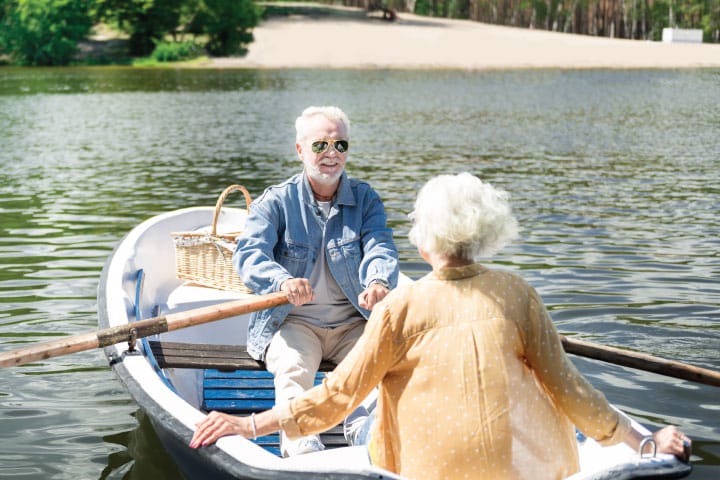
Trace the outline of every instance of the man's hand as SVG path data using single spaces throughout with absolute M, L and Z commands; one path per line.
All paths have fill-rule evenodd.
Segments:
M 289 302 L 297 306 L 302 305 L 314 299 L 314 293 L 308 279 L 302 278 L 293 278 L 285 281 L 281 286 L 281 291 L 287 294 Z
M 373 282 L 358 296 L 358 301 L 360 306 L 368 310 L 372 310 L 376 304 L 382 300 L 389 293 L 389 289 L 379 283 Z

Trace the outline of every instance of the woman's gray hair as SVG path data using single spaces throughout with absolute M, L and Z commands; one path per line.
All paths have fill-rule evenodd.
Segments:
M 350 122 L 347 116 L 339 107 L 333 106 L 310 106 L 304 110 L 295 122 L 296 134 L 296 142 L 299 143 L 303 142 L 306 138 L 306 130 L 307 120 L 312 117 L 317 115 L 321 115 L 332 121 L 338 121 L 343 124 L 346 135 L 349 135 Z
M 466 172 L 455 175 L 440 175 L 431 179 L 420 189 L 415 204 L 415 209 L 411 216 L 414 222 L 409 234 L 410 241 L 422 250 L 449 257 L 456 257 L 472 260 L 480 256 L 490 256 L 502 248 L 518 235 L 518 223 L 511 211 L 508 192 L 481 181 L 478 177 Z

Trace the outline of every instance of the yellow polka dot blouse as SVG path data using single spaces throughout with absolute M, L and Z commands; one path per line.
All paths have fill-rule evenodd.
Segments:
M 291 438 L 323 431 L 335 426 L 379 384 L 377 419 L 372 430 L 371 455 L 374 464 L 413 479 L 561 479 L 579 470 L 574 424 L 585 434 L 607 444 L 618 443 L 631 428 L 627 417 L 618 414 L 600 393 L 581 376 L 565 354 L 553 324 L 536 291 L 517 275 L 475 265 L 437 270 L 414 283 L 394 290 L 374 309 L 361 339 L 334 372 L 320 385 L 276 409 L 283 429 Z

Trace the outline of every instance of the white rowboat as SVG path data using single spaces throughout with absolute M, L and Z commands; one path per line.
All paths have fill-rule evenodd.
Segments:
M 257 363 L 243 355 L 249 314 L 212 322 L 158 334 L 132 342 L 120 343 L 105 348 L 106 355 L 112 367 L 131 395 L 150 420 L 159 438 L 184 474 L 191 479 L 397 479 L 404 478 L 371 465 L 364 447 L 347 447 L 338 427 L 323 435 L 327 450 L 289 458 L 278 456 L 277 435 L 261 438 L 256 442 L 236 436 L 223 437 L 215 445 L 195 450 L 188 447 L 195 426 L 210 408 L 243 414 L 268 408 L 275 402 L 271 378 Z M 169 212 L 149 219 L 136 227 L 119 243 L 104 267 L 98 293 L 99 327 L 106 328 L 123 326 L 139 320 L 234 300 L 248 295 L 194 285 L 176 278 L 172 232 L 197 230 L 208 227 L 213 215 L 214 207 L 192 207 Z M 574 480 L 587 479 L 682 478 L 690 473 L 692 467 L 669 455 L 640 455 L 624 444 L 604 448 L 591 439 L 580 438 L 579 443 L 581 471 L 569 478 Z M 246 211 L 240 209 L 222 208 L 217 225 L 218 231 L 237 231 L 244 226 Z

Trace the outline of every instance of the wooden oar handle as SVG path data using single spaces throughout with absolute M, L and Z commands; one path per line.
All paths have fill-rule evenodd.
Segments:
M 20 365 L 36 361 L 92 349 L 104 347 L 127 341 L 132 333 L 135 338 L 141 338 L 165 332 L 202 324 L 273 307 L 288 303 L 287 296 L 283 291 L 264 295 L 253 295 L 243 299 L 156 317 L 83 334 L 69 336 L 19 349 L 0 352 L 0 368 Z
M 713 386 L 720 386 L 720 372 L 702 368 L 674 361 L 664 359 L 644 354 L 569 338 L 561 335 L 561 341 L 566 352 L 572 354 L 633 368 Z
M 247 298 L 176 313 L 165 315 L 169 332 L 171 331 L 235 316 L 272 308 L 289 302 L 285 292 L 277 292 L 263 295 L 252 295 Z

